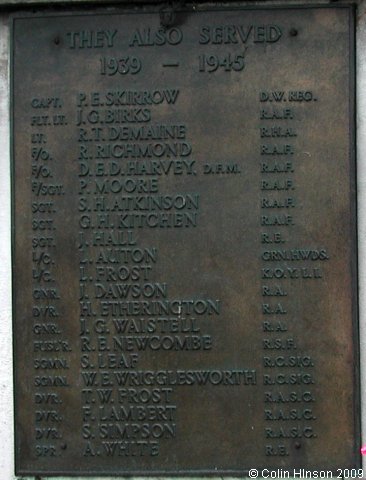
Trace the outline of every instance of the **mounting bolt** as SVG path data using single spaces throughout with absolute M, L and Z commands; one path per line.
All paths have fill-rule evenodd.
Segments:
M 175 16 L 176 18 L 175 12 L 172 6 L 163 6 L 159 11 L 160 19 L 160 23 L 162 27 L 167 28 L 172 27 L 175 21 Z

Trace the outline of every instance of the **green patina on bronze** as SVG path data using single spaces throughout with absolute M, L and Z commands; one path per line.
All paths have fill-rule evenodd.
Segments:
M 358 376 L 353 105 L 353 10 L 347 7 L 296 8 L 186 7 L 161 6 L 16 15 L 13 20 L 12 40 L 14 329 L 16 380 L 16 462 L 18 475 L 244 475 L 252 467 L 274 469 L 332 469 L 359 466 Z

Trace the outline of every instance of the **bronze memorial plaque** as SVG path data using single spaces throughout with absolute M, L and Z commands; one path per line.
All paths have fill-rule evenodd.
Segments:
M 14 338 L 15 342 L 16 460 L 18 475 L 68 475 L 245 475 L 249 469 L 325 469 L 359 467 L 359 424 L 355 198 L 353 44 L 353 8 L 257 8 L 193 5 L 178 9 L 153 5 L 121 9 L 19 13 L 14 16 L 12 37 Z

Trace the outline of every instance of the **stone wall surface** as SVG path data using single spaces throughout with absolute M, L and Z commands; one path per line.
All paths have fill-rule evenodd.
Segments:
M 358 202 L 358 231 L 359 253 L 359 315 L 360 329 L 361 395 L 361 424 L 363 445 L 366 443 L 365 428 L 366 430 L 366 392 L 365 388 L 366 382 L 366 288 L 366 165 L 365 161 L 366 155 L 366 48 L 366 1 L 363 1 L 359 6 L 357 14 L 356 33 L 357 33 L 356 48 L 356 87 L 357 117 L 357 166 L 358 184 L 357 188 Z M 364 459 L 363 466 L 366 469 L 366 462 Z
M 17 7 L 21 8 L 22 6 L 31 4 L 50 7 L 51 5 L 61 4 L 62 6 L 74 4 L 86 4 L 90 5 L 95 4 L 103 5 L 114 4 L 151 4 L 170 3 L 168 2 L 162 2 L 159 0 L 65 0 L 51 0 L 53 1 L 45 0 L 0 0 L 0 6 L 9 7 Z M 340 3 L 339 0 L 263 0 L 249 0 L 246 2 L 240 2 L 241 5 L 245 4 L 252 5 L 300 5 L 306 4 L 311 5 L 322 5 Z M 363 0 L 342 0 L 342 4 L 355 4 Z M 236 0 L 227 0 L 227 3 L 234 4 Z M 210 0 L 202 0 L 206 3 L 210 3 Z M 199 3 L 197 2 L 185 2 L 188 3 Z

